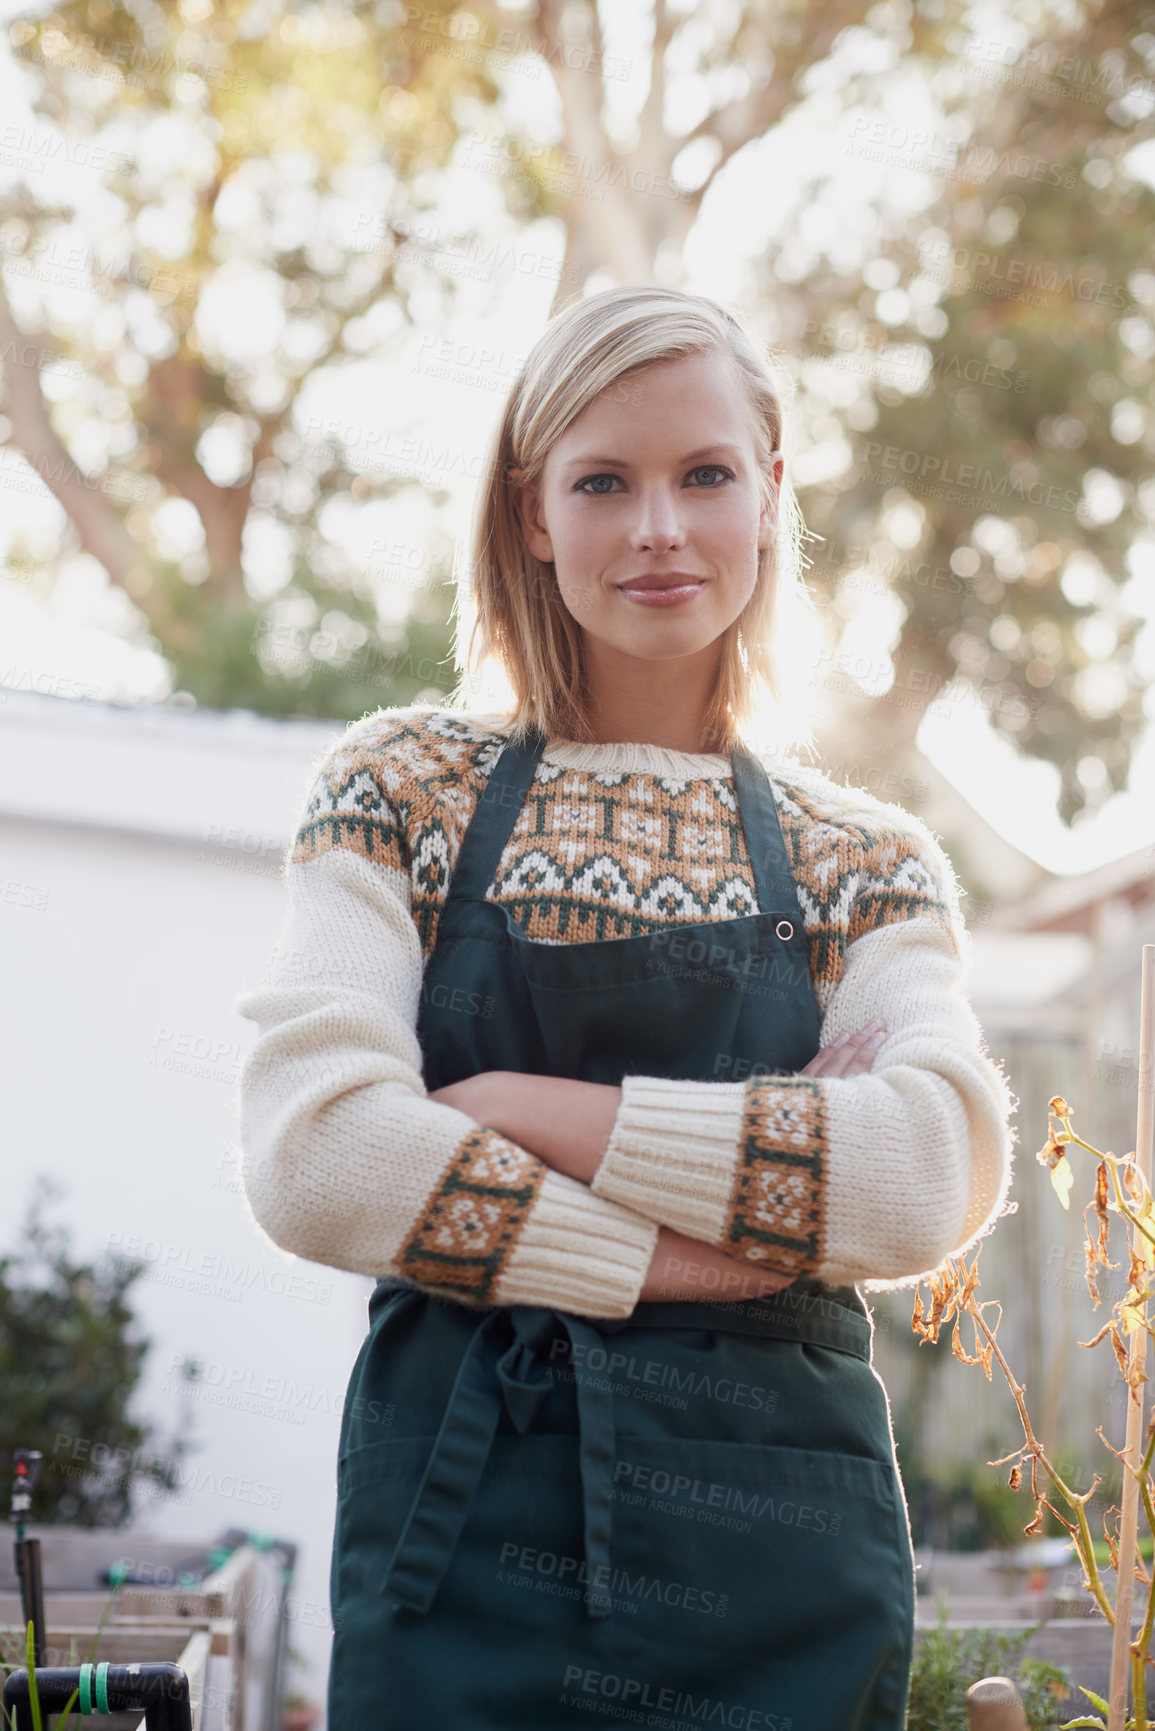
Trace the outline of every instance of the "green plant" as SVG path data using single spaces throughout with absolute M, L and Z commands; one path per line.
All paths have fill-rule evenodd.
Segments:
M 39 1698 L 37 1692 L 33 1624 L 29 1621 L 24 1632 L 25 1662 L 30 1682 L 30 1709 L 33 1720 L 33 1731 L 41 1731 Z M 88 1656 L 89 1663 L 96 1663 L 100 1640 L 107 1620 L 121 1589 L 119 1581 L 110 1592 L 101 1611 Z M 18 1667 L 5 1661 L 0 1654 L 0 1719 L 6 1731 L 17 1731 L 2 1704 L 2 1689 L 8 1675 Z M 73 1701 L 78 1694 L 78 1690 L 67 1702 L 54 1731 L 67 1731 Z M 76 1638 L 72 1636 L 70 1663 L 77 1663 Z M 0 1632 L 15 1637 L 15 1631 L 4 1627 Z
M 180 1436 L 158 1450 L 152 1428 L 128 1416 L 150 1343 L 136 1334 L 128 1294 L 146 1264 L 115 1260 L 93 1265 L 73 1256 L 65 1230 L 44 1220 L 45 1205 L 60 1196 L 60 1188 L 41 1176 L 17 1234 L 17 1247 L 0 1256 L 0 1426 L 0 1470 L 6 1478 L 14 1447 L 40 1447 L 45 1457 L 36 1495 L 36 1519 L 46 1524 L 67 1523 L 83 1527 L 123 1525 L 134 1514 L 133 1489 L 146 1484 L 154 1495 L 171 1491 L 178 1483 L 178 1467 L 186 1445 Z
M 1064 1669 L 1021 1655 L 1037 1625 L 1013 1635 L 991 1629 L 950 1629 L 944 1594 L 939 1599 L 937 1623 L 915 1639 L 905 1731 L 967 1731 L 965 1694 L 970 1685 L 986 1675 L 1010 1675 L 1017 1683 L 1024 1705 L 1029 1731 L 1054 1731 L 1059 1707 L 1071 1695 L 1071 1679 Z
M 33 1624 L 29 1620 L 25 1633 L 25 1664 L 29 1678 L 29 1705 L 33 1731 L 43 1731 L 42 1714 L 37 1690 Z M 63 1709 L 59 1708 L 55 1731 L 67 1731 L 79 1693 L 77 1688 L 68 1698 Z M 113 1601 L 113 1595 L 109 1596 L 95 1634 L 89 1657 L 94 1660 L 107 1615 Z M 0 1705 L 0 1717 L 8 1731 L 24 1731 L 23 1727 L 18 1727 L 15 1714 L 10 1714 Z M 0 1667 L 4 1681 L 16 1667 L 0 1659 Z

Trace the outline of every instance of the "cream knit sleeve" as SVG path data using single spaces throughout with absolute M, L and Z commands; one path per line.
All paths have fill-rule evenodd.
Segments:
M 254 1218 L 276 1244 L 306 1259 L 379 1278 L 389 1275 L 466 1304 L 543 1305 L 597 1317 L 626 1317 L 636 1305 L 659 1231 L 649 1219 L 548 1168 L 538 1157 L 426 1094 L 416 1025 L 423 968 L 406 870 L 365 858 L 351 847 L 333 846 L 311 858 L 286 863 L 288 911 L 265 983 L 236 997 L 233 1007 L 260 1030 L 238 1081 L 238 1115 L 245 1193 Z
M 824 1007 L 822 1045 L 880 1016 L 888 1035 L 869 1072 L 852 1078 L 758 1077 L 745 1082 L 703 1083 L 628 1076 L 607 1152 L 592 1185 L 595 1192 L 767 1270 L 880 1289 L 908 1285 L 975 1241 L 1001 1212 L 1010 1180 L 1013 1101 L 1005 1078 L 990 1056 L 964 989 L 971 944 L 962 922 L 953 872 L 930 833 L 916 828 L 893 846 L 862 850 L 847 899 L 846 943 L 839 977 Z

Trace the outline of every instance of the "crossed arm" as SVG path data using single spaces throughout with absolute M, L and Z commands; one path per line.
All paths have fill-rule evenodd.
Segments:
M 621 1102 L 622 1088 L 564 1078 L 505 1071 L 486 1071 L 434 1091 L 429 1097 L 470 1115 L 476 1122 L 509 1138 L 562 1174 L 590 1185 L 605 1153 Z M 789 1285 L 793 1277 L 759 1272 L 746 1260 L 726 1255 L 712 1245 L 662 1226 L 639 1298 L 644 1301 L 718 1297 L 715 1275 L 726 1275 L 725 1297 L 757 1297 Z M 869 1071 L 885 1037 L 885 1026 L 877 1020 L 823 1047 L 798 1075 L 848 1078 Z

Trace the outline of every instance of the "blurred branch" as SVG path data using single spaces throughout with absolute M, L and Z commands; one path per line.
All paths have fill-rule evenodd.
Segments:
M 677 21 L 670 17 L 665 0 L 654 0 L 654 31 L 650 63 L 650 85 L 639 118 L 639 151 L 644 161 L 669 167 L 681 141 L 671 141 L 664 128 L 664 117 L 666 90 L 665 55 L 677 27 Z
M 806 11 L 804 45 L 799 53 L 788 58 L 774 49 L 773 34 L 776 17 L 755 0 L 756 10 L 745 13 L 735 38 L 748 62 L 754 48 L 762 48 L 772 65 L 771 76 L 764 82 L 753 76 L 748 91 L 739 101 L 712 110 L 679 141 L 679 149 L 700 137 L 715 138 L 721 146 L 720 157 L 701 186 L 691 196 L 691 219 L 696 216 L 705 193 L 732 157 L 747 143 L 759 139 L 782 120 L 788 108 L 799 99 L 795 87 L 800 72 L 825 60 L 842 31 L 861 20 L 868 8 L 865 0 L 829 0 Z
M 11 441 L 57 499 L 74 526 L 83 548 L 103 565 L 112 580 L 122 584 L 145 566 L 141 551 L 126 527 L 122 516 L 102 487 L 101 478 L 84 475 L 53 428 L 39 377 L 45 349 L 17 326 L 0 280 L 0 351 L 7 357 L 4 367 L 4 409 L 12 425 Z
M 602 73 L 569 65 L 565 57 L 566 38 L 561 24 L 566 0 L 540 0 L 537 16 L 530 24 L 530 33 L 552 70 L 562 105 L 567 143 L 585 163 L 607 164 L 610 172 L 605 199 L 581 197 L 569 201 L 570 219 L 585 230 L 599 261 L 622 282 L 651 281 L 653 252 L 635 197 L 621 184 L 628 161 L 607 141 L 602 124 L 605 90 Z

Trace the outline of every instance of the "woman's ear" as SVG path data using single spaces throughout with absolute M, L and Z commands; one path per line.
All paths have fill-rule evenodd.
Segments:
M 526 546 L 533 555 L 543 563 L 550 563 L 553 559 L 552 541 L 545 526 L 541 511 L 539 488 L 535 483 L 522 483 L 523 468 L 513 464 L 506 464 L 505 478 L 514 489 L 513 506 Z
M 758 525 L 757 545 L 761 550 L 772 544 L 777 531 L 779 495 L 784 464 L 782 454 L 776 451 L 762 472 L 767 479 L 768 487 L 761 489 L 762 499 Z

